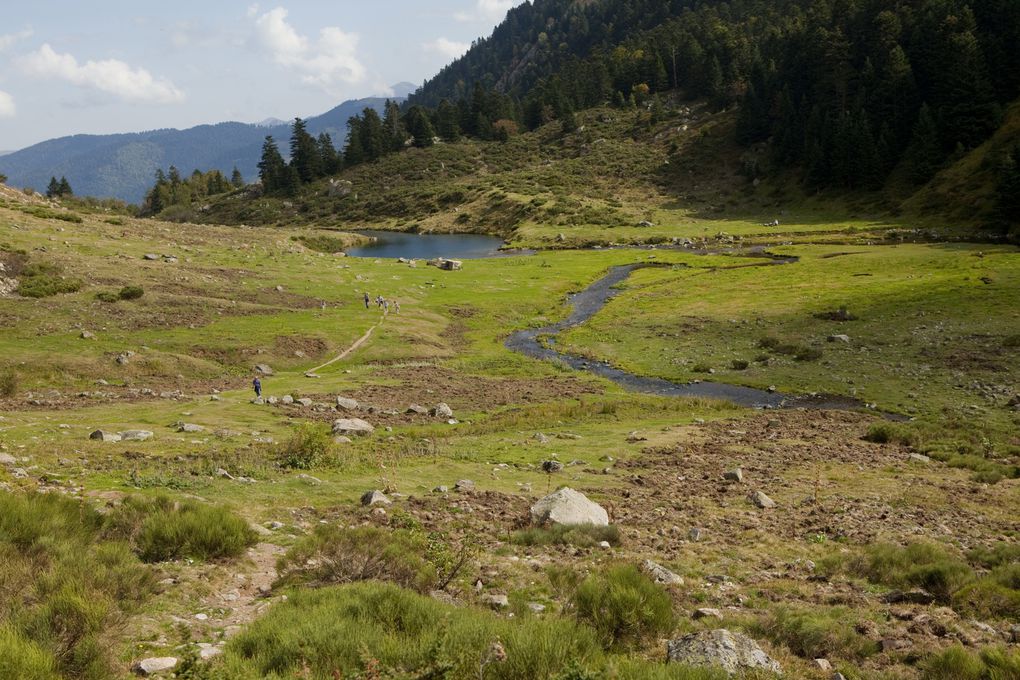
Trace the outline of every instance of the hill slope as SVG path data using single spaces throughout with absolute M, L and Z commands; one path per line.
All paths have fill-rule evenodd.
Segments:
M 151 185 L 155 170 L 175 165 L 183 172 L 217 169 L 228 175 L 236 166 L 247 180 L 255 179 L 262 140 L 267 134 L 284 141 L 290 134 L 290 123 L 271 126 L 226 122 L 213 125 L 203 125 L 183 130 L 174 129 L 111 135 L 77 135 L 49 140 L 3 156 L 0 171 L 7 175 L 9 185 L 44 189 L 51 176 L 66 176 L 77 195 L 118 198 L 133 203 L 140 202 Z M 327 112 L 306 120 L 310 132 L 316 135 L 326 131 L 338 142 L 344 138 L 348 119 L 366 108 L 382 110 L 386 98 L 373 97 L 345 102 Z M 396 86 L 406 93 L 407 86 Z

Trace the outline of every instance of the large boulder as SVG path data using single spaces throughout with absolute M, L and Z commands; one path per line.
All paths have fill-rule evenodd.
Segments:
M 122 441 L 145 441 L 152 438 L 154 434 L 150 431 L 142 430 L 129 430 L 118 433 Z
M 651 560 L 645 559 L 641 565 L 641 570 L 657 583 L 661 585 L 684 585 L 684 579 L 667 568 Z
M 588 499 L 585 495 L 568 487 L 564 487 L 536 502 L 530 509 L 532 521 L 539 525 L 551 524 L 570 525 L 579 525 L 588 524 L 600 526 L 605 526 L 609 525 L 608 514 L 604 508 Z
M 378 490 L 372 490 L 364 493 L 361 497 L 361 503 L 363 506 L 384 505 L 390 505 L 391 501 L 387 498 L 383 492 Z
M 267 376 L 271 376 L 275 374 L 272 368 L 266 364 L 256 364 L 254 367 L 255 371 L 261 374 Z
M 117 442 L 121 441 L 121 435 L 119 434 L 102 430 L 96 430 L 90 433 L 89 439 L 107 442 Z
M 178 663 L 178 659 L 174 657 L 154 657 L 141 660 L 135 665 L 135 669 L 140 675 L 149 676 L 171 670 L 176 667 Z
M 778 663 L 769 657 L 754 640 L 742 634 L 723 629 L 718 629 L 693 633 L 667 642 L 667 661 L 698 667 L 720 667 L 730 675 L 735 675 L 747 669 L 764 669 L 781 675 L 782 670 Z
M 336 396 L 336 406 L 337 410 L 352 411 L 359 409 L 359 403 L 357 400 L 340 396 Z
M 368 435 L 374 432 L 374 427 L 366 421 L 358 418 L 351 418 L 347 419 L 338 419 L 333 422 L 332 431 L 333 435 Z
M 453 416 L 453 412 L 450 406 L 442 402 L 432 408 L 430 412 L 433 417 L 452 418 Z

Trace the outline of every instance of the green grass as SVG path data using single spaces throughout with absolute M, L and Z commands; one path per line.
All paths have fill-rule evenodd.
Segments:
M 638 645 L 649 639 L 665 636 L 673 630 L 676 620 L 671 599 L 667 592 L 632 565 L 618 565 L 607 568 L 604 572 L 591 575 L 579 584 L 572 598 L 572 606 L 578 620 L 590 625 L 598 634 L 599 639 L 606 648 L 613 649 L 625 648 Z
M 527 546 L 562 545 L 570 545 L 580 547 L 592 547 L 604 541 L 615 547 L 621 543 L 621 535 L 618 527 L 614 525 L 606 526 L 584 525 L 555 525 L 548 528 L 532 527 L 515 532 L 511 537 L 511 543 Z
M 775 643 L 784 645 L 796 655 L 806 659 L 825 658 L 859 661 L 878 652 L 878 644 L 855 630 L 854 612 L 846 607 L 817 607 L 809 609 L 794 609 L 779 607 L 774 609 L 758 624 L 757 629 Z
M 958 645 L 931 656 L 923 662 L 921 676 L 922 680 L 1009 680 L 1020 677 L 1020 654 L 1014 650 L 990 648 L 978 652 L 970 651 Z

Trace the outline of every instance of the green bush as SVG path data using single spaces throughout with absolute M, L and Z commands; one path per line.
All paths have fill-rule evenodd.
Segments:
M 955 646 L 927 658 L 921 665 L 921 680 L 1014 680 L 1020 677 L 1020 652 L 1014 650 L 1010 651 L 999 648 L 986 648 L 977 653 L 969 651 L 959 646 Z
M 450 680 L 552 678 L 574 665 L 602 667 L 603 655 L 591 631 L 568 620 L 530 618 L 504 619 L 478 609 L 453 607 L 390 584 L 368 582 L 315 590 L 296 590 L 229 643 L 220 678 L 295 677 L 307 666 L 314 678 L 358 677 L 373 668 L 376 677 L 430 677 Z M 503 655 L 492 648 L 499 641 Z
M 256 542 L 256 535 L 247 522 L 222 506 L 211 506 L 192 501 L 174 501 L 164 495 L 152 498 L 128 497 L 110 518 L 107 532 L 111 535 L 128 539 L 144 562 L 156 562 L 184 558 L 211 560 L 237 556 Z
M 572 605 L 579 620 L 593 627 L 605 648 L 617 648 L 639 643 L 651 637 L 665 635 L 672 631 L 676 621 L 670 596 L 667 592 L 632 565 L 613 566 L 602 573 L 590 576 L 579 585 L 572 599 Z
M 55 659 L 45 648 L 20 634 L 10 624 L 0 624 L 0 678 L 8 678 L 22 680 L 59 680 Z
M 538 527 L 533 527 L 515 532 L 511 537 L 511 542 L 516 544 L 529 546 L 544 545 L 570 545 L 580 547 L 591 547 L 605 541 L 616 547 L 620 542 L 620 531 L 615 525 L 606 526 L 586 525 L 554 525 L 548 528 Z
M 0 371 L 0 397 L 9 398 L 14 397 L 17 393 L 19 385 L 19 378 L 17 373 L 10 369 Z
M 878 652 L 878 645 L 855 631 L 853 613 L 844 607 L 818 608 L 799 610 L 780 608 L 773 611 L 759 624 L 761 633 L 777 644 L 785 645 L 795 654 L 804 658 L 836 657 L 851 660 L 859 660 Z
M 735 370 L 741 371 L 746 370 L 749 366 L 749 362 L 745 360 L 733 360 L 731 363 L 731 367 Z
M 851 559 L 846 566 L 849 571 L 872 582 L 898 588 L 920 587 L 930 592 L 942 603 L 949 603 L 954 592 L 973 580 L 974 572 L 967 564 L 951 554 L 942 546 L 929 543 L 914 543 L 904 546 L 883 543 L 870 546 L 860 555 Z
M 21 272 L 19 278 L 19 285 L 16 291 L 20 296 L 32 298 L 44 298 L 61 294 L 77 292 L 82 286 L 81 282 L 75 279 L 64 278 L 61 274 L 61 268 L 55 265 L 37 263 L 26 266 Z
M 889 422 L 879 422 L 871 425 L 868 430 L 863 439 L 870 442 L 883 444 L 890 443 L 896 443 L 908 446 L 915 446 L 918 442 L 918 438 L 917 433 L 905 426 Z
M 420 534 L 407 530 L 387 530 L 371 526 L 352 528 L 330 525 L 321 525 L 310 535 L 304 538 L 279 561 L 278 569 L 283 583 L 302 583 L 320 586 L 344 584 L 367 580 L 388 581 L 403 587 L 426 592 L 436 585 L 438 579 L 437 568 L 427 560 L 428 544 Z
M 129 285 L 120 289 L 118 293 L 118 298 L 121 300 L 133 300 L 141 298 L 144 294 L 144 290 L 141 286 Z
M 115 303 L 120 299 L 116 293 L 109 292 L 105 291 L 102 291 L 95 294 L 96 299 L 102 302 L 111 303 Z
M 306 423 L 298 426 L 287 441 L 280 448 L 278 458 L 280 466 L 287 468 L 308 470 L 324 461 L 333 448 L 332 436 L 328 426 L 321 423 Z
M 1001 542 L 989 547 L 979 547 L 969 552 L 967 556 L 968 561 L 988 569 L 1020 562 L 1020 543 L 1007 543 Z

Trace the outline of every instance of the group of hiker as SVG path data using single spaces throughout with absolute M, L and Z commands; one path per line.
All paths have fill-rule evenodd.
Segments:
M 382 295 L 377 295 L 374 301 L 376 305 L 387 313 L 388 313 L 390 309 L 391 301 L 386 299 Z M 369 293 L 365 292 L 363 296 L 364 305 L 366 309 L 370 308 L 371 299 Z M 400 302 L 395 300 L 392 303 L 396 315 L 400 313 Z
M 395 300 L 392 301 L 388 300 L 379 294 L 374 300 L 375 304 L 386 313 L 390 312 L 391 303 L 395 313 L 400 314 L 400 302 Z M 255 376 L 252 382 L 252 385 L 256 398 L 261 398 L 262 390 L 262 384 L 259 376 Z M 363 297 L 363 301 L 366 309 L 370 309 L 371 303 L 373 301 L 368 292 L 364 292 Z

